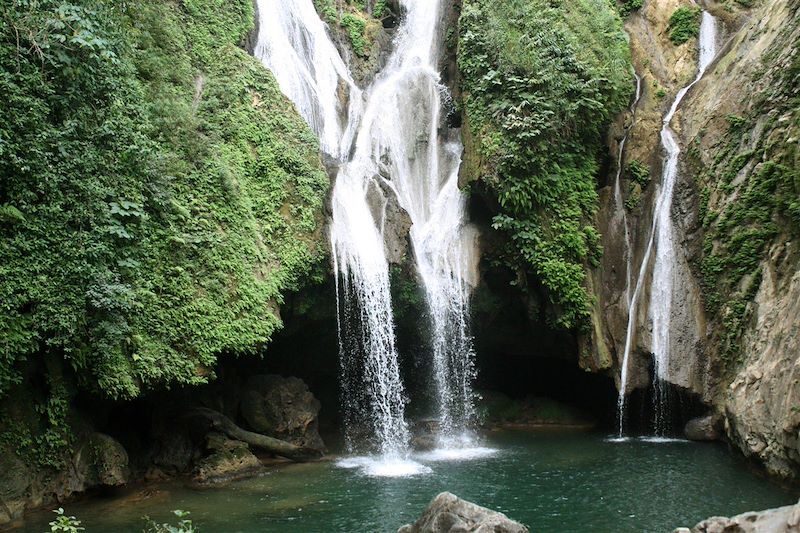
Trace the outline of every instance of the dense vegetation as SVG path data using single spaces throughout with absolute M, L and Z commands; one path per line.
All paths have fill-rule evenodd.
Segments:
M 0 397 L 22 378 L 25 362 L 43 356 L 69 362 L 83 388 L 114 398 L 132 398 L 146 388 L 206 381 L 219 353 L 255 354 L 281 324 L 276 311 L 283 291 L 303 281 L 319 255 L 314 246 L 327 179 L 319 164 L 316 140 L 280 93 L 271 75 L 241 47 L 253 24 L 253 6 L 249 0 L 207 0 L 106 2 L 98 0 L 16 0 L 0 4 L 0 95 L 4 104 L 0 108 Z
M 515 269 L 531 272 L 546 290 L 554 311 L 548 318 L 556 328 L 586 327 L 591 299 L 585 287 L 585 267 L 596 263 L 601 253 L 600 236 L 593 223 L 597 205 L 596 179 L 604 152 L 604 134 L 611 117 L 624 108 L 632 93 L 632 75 L 628 49 L 619 18 L 608 2 L 600 0 L 551 1 L 509 0 L 500 3 L 487 0 L 464 0 L 460 28 L 458 64 L 462 79 L 466 153 L 464 173 L 470 180 L 479 180 L 498 205 L 493 226 L 509 237 L 501 261 Z

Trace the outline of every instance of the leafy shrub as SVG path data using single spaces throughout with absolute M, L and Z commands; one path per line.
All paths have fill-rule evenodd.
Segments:
M 647 166 L 639 161 L 634 159 L 629 162 L 627 166 L 627 173 L 630 179 L 640 185 L 643 189 L 647 187 L 650 181 L 650 171 Z
M 620 7 L 620 12 L 621 16 L 625 17 L 634 11 L 641 9 L 643 5 L 643 0 L 625 0 Z
M 668 25 L 669 37 L 673 44 L 678 45 L 685 43 L 690 39 L 699 35 L 702 10 L 698 7 L 694 8 L 684 7 L 679 7 L 674 11 L 670 17 Z
M 365 32 L 367 24 L 366 20 L 361 16 L 351 13 L 345 13 L 341 18 L 341 25 L 346 30 L 354 52 L 360 56 L 366 56 L 370 53 L 368 43 L 365 37 Z
M 81 526 L 81 521 L 77 520 L 75 516 L 67 516 L 63 508 L 60 508 L 53 511 L 57 515 L 56 519 L 50 522 L 50 533 L 77 533 L 86 529 Z

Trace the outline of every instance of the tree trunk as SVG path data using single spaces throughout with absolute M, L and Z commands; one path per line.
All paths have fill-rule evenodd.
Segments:
M 320 458 L 324 453 L 320 450 L 296 445 L 289 442 L 246 430 L 238 426 L 226 416 L 211 409 L 198 407 L 189 411 L 186 416 L 191 418 L 204 420 L 208 425 L 208 430 L 215 430 L 223 433 L 232 438 L 246 443 L 250 446 L 299 462 L 312 460 Z

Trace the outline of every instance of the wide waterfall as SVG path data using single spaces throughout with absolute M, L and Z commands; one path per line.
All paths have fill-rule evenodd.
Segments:
M 627 393 L 627 376 L 634 329 L 636 325 L 636 307 L 645 281 L 652 252 L 656 250 L 651 282 L 648 314 L 652 327 L 652 351 L 654 359 L 654 373 L 653 380 L 656 391 L 656 410 L 655 429 L 657 434 L 664 434 L 668 407 L 664 384 L 669 381 L 670 336 L 671 316 L 675 278 L 675 256 L 673 228 L 671 217 L 674 189 L 678 172 L 678 164 L 681 151 L 670 124 L 681 102 L 688 92 L 703 76 L 716 55 L 717 31 L 716 18 L 703 10 L 699 41 L 698 72 L 693 81 L 679 91 L 664 119 L 660 136 L 665 155 L 660 186 L 656 196 L 652 227 L 634 291 L 631 297 L 620 381 L 620 436 L 622 436 L 624 415 L 624 399 Z
M 340 161 L 333 192 L 330 237 L 337 284 L 343 399 L 348 442 L 370 440 L 383 455 L 400 456 L 408 452 L 409 432 L 404 416 L 406 397 L 400 376 L 391 301 L 389 267 L 385 251 L 386 205 L 394 199 L 412 220 L 410 235 L 417 268 L 425 293 L 434 336 L 431 340 L 438 415 L 445 444 L 466 432 L 474 419 L 473 380 L 473 350 L 468 324 L 470 292 L 477 279 L 477 234 L 466 222 L 465 198 L 456 185 L 462 149 L 459 132 L 443 125 L 449 95 L 437 72 L 444 16 L 443 1 L 401 0 L 404 16 L 394 40 L 394 51 L 372 84 L 363 92 L 357 87 L 310 0 L 259 0 L 259 37 L 255 52 L 273 72 L 284 92 L 319 136 L 322 150 Z

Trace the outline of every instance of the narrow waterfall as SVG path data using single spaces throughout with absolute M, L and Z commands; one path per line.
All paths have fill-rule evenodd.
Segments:
M 348 443 L 372 439 L 375 448 L 384 455 L 401 456 L 408 452 L 409 432 L 404 415 L 406 399 L 399 369 L 390 291 L 389 267 L 384 248 L 387 203 L 394 197 L 412 220 L 410 235 L 416 265 L 425 293 L 433 330 L 432 349 L 438 414 L 444 437 L 451 438 L 466 432 L 474 418 L 473 382 L 474 356 L 468 324 L 470 295 L 477 278 L 477 234 L 466 221 L 465 197 L 456 186 L 462 149 L 459 132 L 444 127 L 444 106 L 450 97 L 438 73 L 444 0 L 401 0 L 404 16 L 394 40 L 394 49 L 382 71 L 362 93 L 353 80 L 310 0 L 258 0 L 260 26 L 256 55 L 273 71 L 282 89 L 320 138 L 321 149 L 340 162 L 332 197 L 330 235 L 336 282 L 344 411 Z
M 617 167 L 614 186 L 615 209 L 618 215 L 617 224 L 623 228 L 624 236 L 626 269 L 625 274 L 625 300 L 629 315 L 631 311 L 632 261 L 633 249 L 626 211 L 621 192 L 621 179 L 623 171 L 624 153 L 626 143 L 631 130 L 635 123 L 636 109 L 641 98 L 642 78 L 634 71 L 636 86 L 635 97 L 629 109 L 632 117 L 631 123 L 625 131 L 618 148 Z M 619 437 L 623 434 L 625 398 L 622 384 L 627 377 L 625 371 L 626 363 L 623 361 L 623 370 L 617 408 Z
M 652 227 L 634 291 L 630 298 L 629 312 L 620 382 L 620 437 L 623 431 L 624 407 L 627 386 L 629 359 L 636 319 L 636 309 L 654 247 L 656 251 L 651 283 L 648 316 L 652 325 L 652 351 L 654 358 L 654 372 L 653 381 L 656 388 L 656 414 L 655 427 L 657 435 L 664 433 L 668 411 L 664 382 L 669 380 L 670 334 L 670 324 L 675 276 L 674 238 L 671 216 L 671 209 L 681 150 L 670 125 L 679 105 L 688 92 L 703 76 L 716 55 L 717 31 L 716 18 L 703 10 L 699 41 L 698 71 L 694 80 L 679 91 L 664 119 L 660 136 L 665 155 L 660 186 L 656 196 Z

